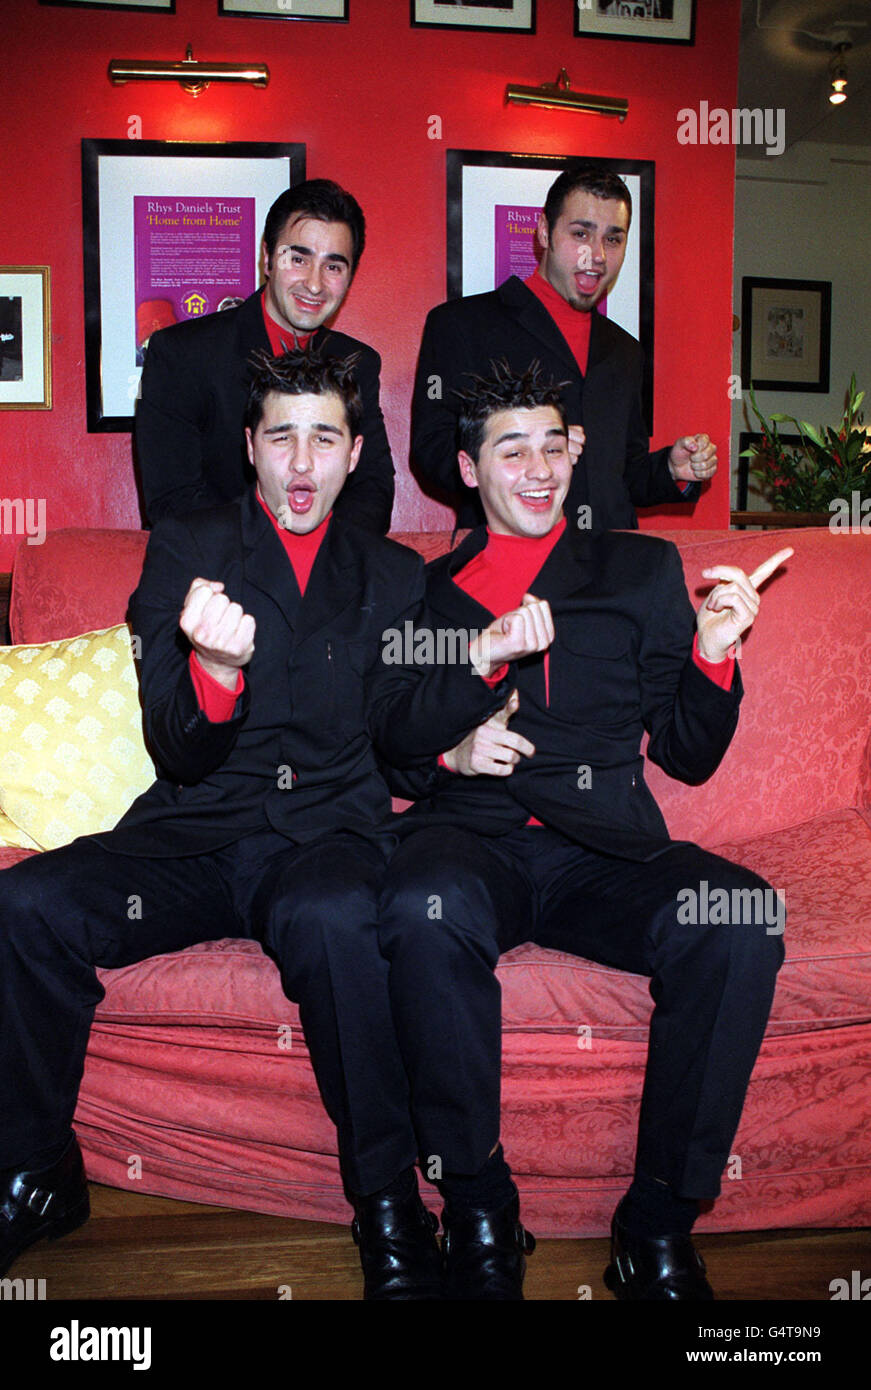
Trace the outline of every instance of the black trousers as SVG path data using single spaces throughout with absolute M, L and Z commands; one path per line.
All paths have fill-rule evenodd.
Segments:
M 377 901 L 391 836 L 383 847 L 353 835 L 334 835 L 300 847 L 269 830 L 203 856 L 153 860 L 109 852 L 87 837 L 4 870 L 0 887 L 0 1168 L 16 1167 L 62 1140 L 71 1127 L 93 1013 L 104 994 L 95 968 L 118 967 L 196 943 L 226 937 L 256 938 L 278 964 L 285 993 L 299 1004 L 306 1040 L 327 1111 L 337 1127 L 346 1185 L 357 1192 L 373 1191 L 415 1160 L 416 1150 L 408 1119 L 408 1082 L 394 1036 L 387 985 L 387 964 L 377 946 Z
M 770 886 L 753 873 L 693 845 L 677 844 L 648 863 L 634 863 L 591 852 L 542 827 L 526 828 L 493 840 L 462 830 L 442 827 L 411 834 L 393 855 L 379 911 L 382 950 L 390 962 L 389 986 L 396 1032 L 411 1090 L 411 1116 L 422 1156 L 440 1156 L 444 1171 L 476 1172 L 500 1134 L 500 991 L 494 972 L 500 952 L 527 940 L 650 977 L 653 1011 L 637 1142 L 636 1171 L 666 1183 L 679 1197 L 705 1199 L 717 1196 L 771 1005 L 777 972 L 783 958 L 783 917 Z M 727 923 L 701 920 L 722 915 L 708 909 L 718 888 L 728 892 L 731 916 Z M 760 889 L 753 901 L 741 891 Z

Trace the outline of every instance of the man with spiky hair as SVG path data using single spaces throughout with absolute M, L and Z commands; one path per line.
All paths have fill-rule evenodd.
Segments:
M 569 450 L 578 463 L 565 502 L 566 514 L 593 529 L 637 527 L 635 508 L 694 501 L 717 468 L 716 448 L 706 433 L 686 434 L 669 447 L 651 453 L 641 407 L 642 352 L 636 339 L 597 310 L 618 277 L 625 257 L 632 212 L 631 192 L 617 174 L 591 161 L 576 161 L 565 169 L 550 188 L 536 228 L 541 255 L 537 270 L 524 281 L 513 275 L 491 292 L 452 300 L 433 309 L 426 320 L 415 381 L 412 412 L 412 462 L 426 480 L 456 496 L 459 526 L 473 526 L 481 520 L 480 502 L 457 470 L 457 390 L 468 386 L 470 376 L 487 374 L 491 359 L 505 357 L 520 372 L 536 358 L 550 375 L 564 382 L 561 393 L 569 428 Z
M 266 285 L 234 308 L 185 321 L 154 333 L 149 341 L 135 419 L 135 442 L 148 522 L 238 498 L 253 479 L 241 434 L 253 352 L 280 354 L 294 347 L 316 346 L 324 356 L 340 358 L 357 353 L 356 372 L 363 404 L 362 433 L 364 441 L 359 464 L 336 501 L 337 515 L 382 535 L 389 529 L 394 490 L 394 470 L 379 401 L 380 357 L 372 348 L 330 327 L 349 290 L 365 246 L 365 219 L 357 201 L 332 180 L 308 180 L 283 191 L 267 213 L 261 250 L 266 276 Z
M 479 492 L 487 522 L 428 570 L 427 607 L 436 627 L 486 629 L 495 614 L 531 604 L 553 637 L 504 676 L 513 690 L 501 711 L 443 754 L 438 779 L 401 819 L 405 839 L 391 861 L 379 914 L 397 1034 L 409 1079 L 410 1109 L 421 1152 L 441 1157 L 447 1298 L 519 1300 L 529 1239 L 520 1223 L 518 1195 L 499 1142 L 501 1000 L 494 972 L 500 953 L 527 940 L 650 977 L 654 1007 L 633 1182 L 614 1215 L 608 1285 L 620 1299 L 634 1300 L 710 1299 L 713 1295 L 689 1235 L 701 1200 L 716 1197 L 769 1011 L 782 951 L 783 922 L 687 922 L 680 894 L 704 884 L 731 893 L 768 887 L 756 875 L 692 844 L 673 842 L 645 781 L 640 742 L 649 733 L 648 756 L 674 778 L 697 785 L 715 772 L 736 728 L 743 683 L 731 651 L 760 609 L 757 587 L 792 551 L 780 551 L 749 576 L 728 565 L 702 571 L 715 585 L 693 618 L 677 550 L 669 541 L 637 534 L 581 531 L 562 515 L 572 476 L 565 411 L 558 386 L 543 380 L 537 364 L 518 372 L 503 362 L 459 398 L 459 467 L 466 484 Z M 426 981 L 426 1009 L 420 1008 L 420 981 Z M 437 921 L 425 909 L 438 901 Z
M 239 500 L 157 523 L 150 537 L 141 581 L 131 601 L 131 621 L 141 645 L 141 685 L 146 741 L 159 771 L 114 829 L 24 861 L 4 872 L 0 916 L 0 1275 L 33 1242 L 73 1230 L 88 1218 L 88 1190 L 72 1123 L 91 1019 L 102 994 L 96 973 L 207 940 L 243 936 L 257 939 L 278 964 L 285 992 L 299 1003 L 306 1039 L 327 1109 L 337 1126 L 343 1173 L 352 1200 L 371 1298 L 440 1298 L 440 1258 L 429 1219 L 418 1198 L 396 1216 L 377 1194 L 409 1157 L 404 1126 L 406 1079 L 396 1047 L 376 929 L 377 895 L 393 836 L 390 794 L 376 763 L 375 745 L 398 766 L 439 749 L 439 731 L 459 737 L 503 704 L 509 692 L 492 665 L 537 648 L 519 621 L 501 623 L 472 647 L 475 667 L 424 670 L 389 666 L 381 660 L 382 633 L 420 616 L 424 567 L 416 553 L 339 518 L 333 506 L 362 455 L 361 397 L 349 362 L 298 350 L 260 363 L 250 390 L 245 435 L 257 482 Z M 131 893 L 141 900 L 141 914 L 132 921 L 127 910 Z

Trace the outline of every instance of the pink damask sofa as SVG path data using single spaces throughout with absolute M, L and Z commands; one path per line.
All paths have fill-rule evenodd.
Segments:
M 758 871 L 786 896 L 787 958 L 720 1199 L 699 1230 L 871 1224 L 871 608 L 867 600 L 871 542 L 867 537 L 802 530 L 781 535 L 677 532 L 691 596 L 700 591 L 702 568 L 727 561 L 749 570 L 780 544 L 794 544 L 795 556 L 768 587 L 759 621 L 743 646 L 745 693 L 738 734 L 717 775 L 702 788 L 681 787 L 651 767 L 649 780 L 675 838 L 691 838 Z M 295 1010 L 281 992 L 277 970 L 254 943 L 226 939 L 102 974 L 105 993 L 92 1033 L 76 1122 L 90 1178 L 116 1186 L 298 1217 L 343 1221 L 350 1217 L 339 1180 L 334 1134 L 321 1105 Z M 503 992 L 504 1144 L 520 1185 L 526 1222 L 538 1235 L 602 1235 L 630 1175 L 651 1005 L 646 979 L 525 945 L 504 956 L 498 969 Z M 14 571 L 9 623 L 14 643 L 45 641 L 120 622 L 141 564 L 146 536 L 135 531 L 70 531 L 51 533 L 43 547 L 20 546 Z M 447 548 L 448 536 L 399 536 L 429 558 Z M 3 848 L 2 868 L 28 852 Z

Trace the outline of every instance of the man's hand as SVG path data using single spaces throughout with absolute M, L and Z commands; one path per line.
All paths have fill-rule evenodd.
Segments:
M 683 437 L 677 440 L 670 450 L 668 461 L 669 471 L 676 482 L 701 482 L 713 477 L 717 468 L 717 450 L 706 433 Z
M 499 617 L 472 641 L 469 648 L 469 660 L 479 675 L 488 679 L 501 665 L 548 648 L 554 639 L 554 626 L 549 603 L 545 600 L 539 600 L 529 593 L 523 595 L 521 607 Z
M 503 707 L 466 736 L 462 742 L 443 755 L 445 763 L 451 771 L 465 776 L 488 775 L 505 777 L 511 775 L 521 756 L 532 757 L 535 751 L 534 745 L 521 735 L 507 730 L 508 722 L 519 706 L 518 690 L 514 689 Z
M 755 569 L 749 577 L 740 568 L 729 566 L 715 566 L 702 571 L 703 577 L 726 581 L 716 585 L 699 608 L 697 616 L 698 643 L 701 656 L 709 662 L 718 663 L 724 660 L 730 648 L 753 623 L 758 613 L 761 601 L 757 589 L 786 560 L 795 552 L 789 547 L 775 553 Z
M 204 670 L 228 689 L 235 690 L 239 669 L 249 662 L 254 650 L 255 619 L 245 613 L 239 603 L 233 603 L 224 595 L 224 583 L 197 578 L 192 583 L 185 599 L 179 622 L 181 629 L 190 642 Z
M 584 428 L 579 425 L 569 425 L 567 428 L 567 446 L 573 467 L 577 462 L 578 458 L 583 450 L 586 438 Z

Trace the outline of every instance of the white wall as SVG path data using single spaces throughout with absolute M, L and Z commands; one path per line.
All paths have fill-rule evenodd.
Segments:
M 734 273 L 734 313 L 741 317 L 741 277 L 753 276 L 832 281 L 832 305 L 830 393 L 755 391 L 762 413 L 783 412 L 815 424 L 833 424 L 840 419 L 851 372 L 855 372 L 859 388 L 868 390 L 866 424 L 871 420 L 871 146 L 835 146 L 808 142 L 798 144 L 781 156 L 736 161 Z M 739 431 L 758 428 L 747 399 L 732 404 L 732 506 L 734 506 Z M 741 329 L 733 334 L 733 373 L 740 373 Z M 749 507 L 764 505 L 751 491 Z M 744 421 L 744 405 L 751 423 Z

